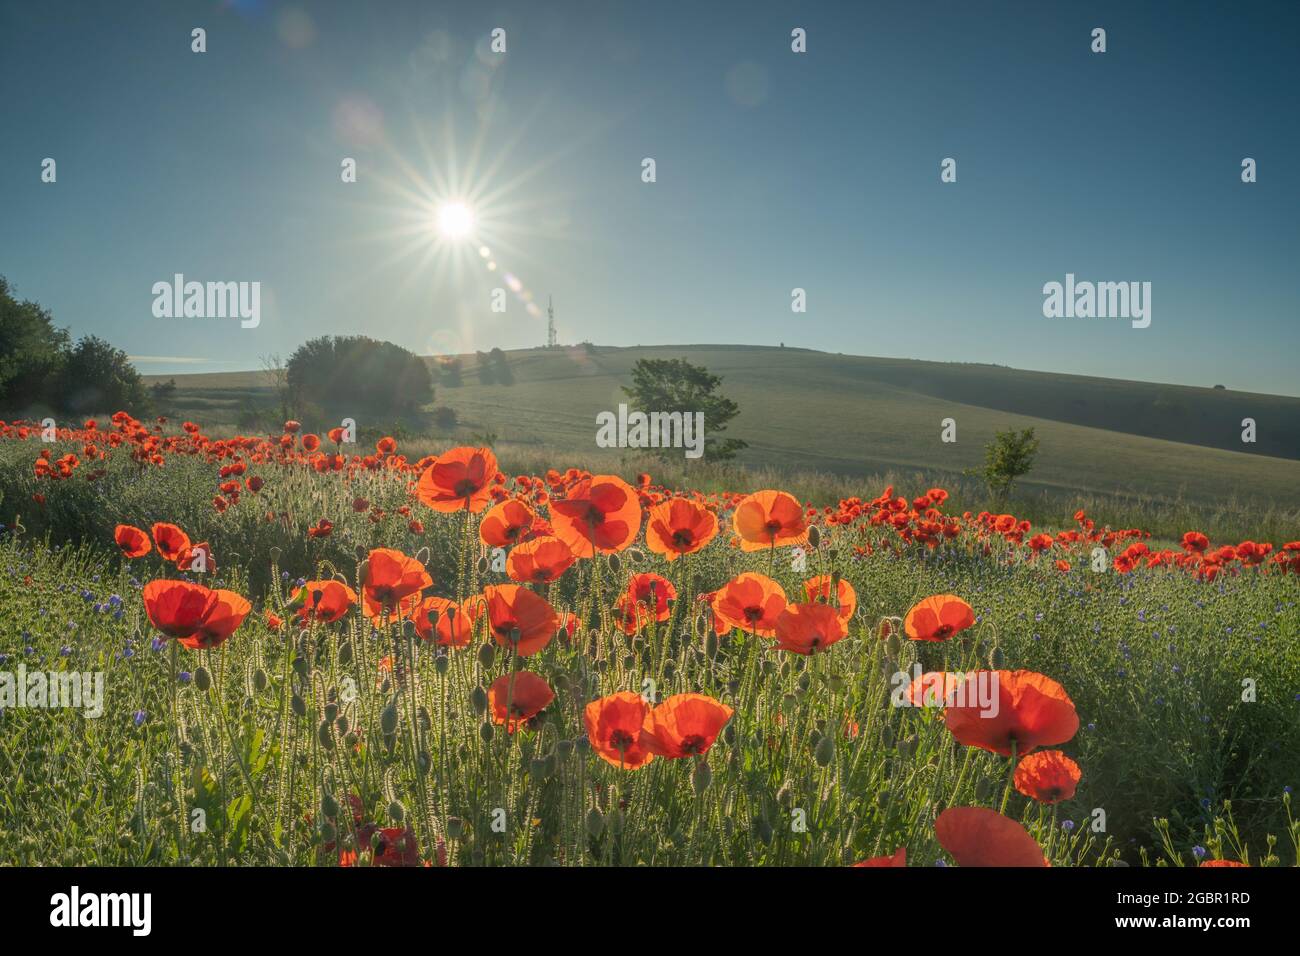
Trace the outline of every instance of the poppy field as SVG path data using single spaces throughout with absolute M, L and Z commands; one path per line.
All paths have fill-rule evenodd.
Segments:
M 949 510 L 944 488 L 873 488 L 843 500 L 806 502 L 773 487 L 708 493 L 657 484 L 653 475 L 593 474 L 558 463 L 543 474 L 506 473 L 490 447 L 450 447 L 412 461 L 390 436 L 364 451 L 290 421 L 279 435 L 212 437 L 197 423 L 143 422 L 121 413 L 48 436 L 32 422 L 0 423 L 0 675 L 0 859 L 22 865 L 504 866 L 919 866 L 1296 865 L 1300 835 L 1290 795 L 1300 769 L 1300 541 L 1212 540 L 1195 528 L 1170 541 L 1080 511 L 1067 527 L 1037 527 L 1015 515 Z M 12 680 L 17 674 L 103 674 L 103 712 L 93 717 Z

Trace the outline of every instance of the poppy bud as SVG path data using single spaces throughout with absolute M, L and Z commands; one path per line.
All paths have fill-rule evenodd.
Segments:
M 616 836 L 622 833 L 625 821 L 623 813 L 617 810 L 611 813 L 606 820 L 611 833 Z
M 436 672 L 440 675 L 444 675 L 448 672 L 449 666 L 449 657 L 444 654 L 436 657 L 434 664 Z
M 415 558 L 421 565 L 427 565 L 431 555 L 430 547 L 424 546 L 416 554 Z
M 347 735 L 349 727 L 349 722 L 347 717 L 343 715 L 340 715 L 335 722 L 336 729 L 340 735 Z
M 422 731 L 428 732 L 431 728 L 432 724 L 430 715 L 427 709 L 424 705 L 418 705 L 416 713 L 417 723 Z
M 470 695 L 470 700 L 474 711 L 477 715 L 481 715 L 486 711 L 488 702 L 487 695 L 482 686 L 475 686 Z
M 328 703 L 324 709 L 325 719 L 328 721 L 332 721 L 337 718 L 339 709 L 337 703 Z
M 604 827 L 604 820 L 603 816 L 599 810 L 593 807 L 587 814 L 585 822 L 587 832 L 594 837 L 599 837 L 603 831 Z
M 781 709 L 784 714 L 788 716 L 792 716 L 796 710 L 798 705 L 798 698 L 792 694 L 787 694 L 783 696 L 781 703 Z
M 405 813 L 403 805 L 398 800 L 394 800 L 389 803 L 387 810 L 388 815 L 392 821 L 399 824 L 403 822 Z
M 339 808 L 336 800 L 330 792 L 326 791 L 322 794 L 321 805 L 321 809 L 322 817 L 328 820 L 336 818 L 339 812 Z
M 898 663 L 894 660 L 887 657 L 881 660 L 880 666 L 882 674 L 886 679 L 892 678 L 894 674 L 898 672 Z
M 574 740 L 574 746 L 585 752 L 590 749 L 590 739 L 584 734 Z
M 483 575 L 487 573 L 489 566 L 488 560 L 486 556 L 481 556 L 476 563 L 476 570 L 479 575 Z
M 628 551 L 629 560 L 633 563 L 639 564 L 645 561 L 645 555 L 643 551 L 638 548 L 633 548 Z
M 344 641 L 339 645 L 338 658 L 338 662 L 343 665 L 347 665 L 351 662 L 353 655 L 353 650 L 350 641 Z
M 829 765 L 834 758 L 835 754 L 835 743 L 833 734 L 828 733 L 823 735 L 816 745 L 814 752 L 815 759 L 818 765 L 823 768 Z
M 843 690 L 845 686 L 845 679 L 839 675 L 831 675 L 827 680 L 827 686 L 830 691 L 838 693 Z
M 479 728 L 479 733 L 481 740 L 485 743 L 490 742 L 493 736 L 494 731 L 493 726 L 490 722 L 483 722 Z
M 717 657 L 719 648 L 717 635 L 710 630 L 705 636 L 705 654 L 708 659 L 713 660 Z
M 395 733 L 398 725 L 398 714 L 396 702 L 396 697 L 384 708 L 381 714 L 381 732 L 386 735 Z
M 623 667 L 628 670 L 632 669 L 636 666 L 637 660 L 636 656 L 632 654 L 624 655 L 623 662 Z
M 702 794 L 709 787 L 712 777 L 712 773 L 707 760 L 701 759 L 697 764 L 693 776 L 692 783 L 697 794 Z
M 369 561 L 364 559 L 360 564 L 358 570 L 358 576 L 360 581 L 363 582 L 368 581 Z M 358 546 L 359 557 L 362 553 L 362 549 Z M 347 583 L 345 580 L 343 583 Z
M 334 741 L 331 729 L 331 724 L 327 721 L 322 721 L 318 728 L 318 738 L 322 747 L 327 750 L 333 750 L 334 746 Z
M 811 682 L 811 675 L 806 671 L 800 675 L 797 684 L 799 690 L 806 693 L 809 689 Z
M 735 723 L 729 721 L 724 729 L 723 734 L 724 741 L 729 745 L 734 746 L 736 739 Z
M 485 669 L 491 668 L 495 655 L 495 647 L 491 644 L 483 644 L 478 651 L 478 659 L 481 666 Z
M 211 677 L 209 671 L 204 667 L 201 666 L 195 669 L 193 676 L 195 685 L 200 691 L 207 691 L 211 685 Z
M 1000 646 L 995 644 L 992 648 L 989 655 L 990 666 L 995 670 L 1002 670 L 1005 666 L 1005 655 Z
M 296 716 L 301 717 L 305 717 L 307 712 L 305 703 L 301 697 L 295 692 L 291 698 L 291 708 Z
M 268 685 L 268 678 L 265 671 L 260 668 L 255 671 L 253 678 L 253 683 L 256 690 L 260 692 L 265 690 Z
M 896 657 L 900 654 L 902 645 L 901 640 L 896 632 L 892 631 L 887 638 L 885 644 L 887 653 L 892 657 Z
M 818 549 L 820 542 L 821 534 L 819 526 L 813 525 L 808 528 L 807 536 L 809 545 L 813 549 Z
M 881 740 L 885 748 L 892 747 L 894 740 L 894 732 L 892 727 L 886 723 L 881 730 Z
M 331 823 L 327 821 L 323 821 L 319 829 L 321 839 L 323 843 L 332 843 L 336 840 L 337 832 L 335 826 Z
M 347 734 L 344 739 L 345 743 L 348 748 L 355 748 L 359 740 L 358 734 L 354 731 Z
M 617 553 L 610 553 L 608 556 L 608 561 L 610 569 L 617 576 L 621 571 L 621 559 Z

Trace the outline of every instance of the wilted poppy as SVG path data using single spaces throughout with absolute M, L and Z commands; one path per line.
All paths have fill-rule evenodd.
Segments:
M 496 457 L 489 448 L 458 447 L 449 450 L 435 460 L 423 473 L 417 485 L 417 495 L 420 501 L 437 512 L 453 512 L 465 509 L 476 514 L 486 508 L 491 500 L 490 488 L 498 469 Z
M 357 602 L 357 595 L 350 587 L 334 579 L 306 581 L 303 586 L 297 589 L 288 608 L 296 612 L 301 621 L 306 621 L 311 618 L 324 623 L 332 623 L 342 618 Z
M 957 696 L 946 708 L 945 719 L 948 729 L 960 743 L 1010 756 L 1014 745 L 1017 757 L 1022 757 L 1039 747 L 1061 744 L 1071 739 L 1077 731 L 1079 720 L 1074 705 L 1061 685 L 1045 675 L 1027 670 L 972 671 L 967 677 Z M 981 700 L 981 689 L 984 696 L 997 699 Z
M 682 555 L 695 553 L 704 548 L 718 533 L 718 520 L 713 512 L 696 502 L 681 498 L 674 498 L 649 508 L 646 532 L 646 546 L 652 552 L 660 554 L 670 563 Z
M 129 525 L 120 524 L 115 527 L 114 540 L 124 556 L 129 559 L 134 559 L 144 556 L 152 550 L 152 545 L 148 536 L 142 529 Z
M 543 678 L 526 671 L 519 671 L 500 676 L 489 686 L 488 699 L 495 723 L 504 724 L 509 733 L 514 733 L 516 729 L 530 721 L 554 700 L 554 692 Z
M 529 656 L 544 648 L 554 636 L 558 627 L 558 619 L 554 610 L 542 597 L 518 585 L 491 585 L 484 588 L 490 625 L 494 639 L 504 647 L 515 650 L 520 656 Z
M 568 545 L 559 539 L 551 536 L 543 536 L 520 544 L 512 549 L 507 560 L 506 570 L 509 577 L 515 581 L 530 583 L 548 583 L 559 578 L 577 560 Z
M 788 604 L 775 621 L 775 636 L 781 649 L 804 655 L 811 655 L 828 647 L 846 636 L 847 632 L 844 623 L 835 609 L 826 604 L 812 603 Z
M 564 499 L 552 499 L 550 506 L 555 534 L 579 557 L 592 557 L 596 551 L 607 553 L 623 550 L 636 539 L 640 526 L 642 511 L 637 492 L 621 478 L 611 475 L 598 475 L 580 481 L 571 488 Z
M 733 515 L 733 528 L 740 541 L 740 547 L 745 551 L 756 551 L 778 546 L 799 544 L 806 541 L 807 526 L 802 505 L 789 493 L 771 490 L 764 490 L 749 495 L 738 504 Z
M 520 500 L 511 498 L 494 505 L 482 518 L 479 527 L 480 538 L 486 546 L 508 548 L 528 539 L 531 533 L 537 517 L 533 510 Z
M 183 581 L 158 579 L 147 583 L 142 590 L 142 596 L 147 615 L 155 628 L 167 636 L 179 639 L 192 637 L 217 600 L 213 592 L 204 586 Z
M 763 636 L 772 636 L 775 632 L 776 620 L 785 609 L 787 602 L 785 593 L 780 584 L 764 575 L 753 572 L 745 572 L 732 579 L 714 594 L 712 605 L 715 615 L 727 624 Z
M 644 738 L 644 724 L 651 708 L 640 695 L 629 691 L 622 691 L 589 703 L 584 710 L 584 722 L 592 749 L 610 764 L 628 770 L 639 769 L 654 759 L 654 754 L 647 748 Z
M 960 866 L 979 867 L 1045 867 L 1049 865 L 1040 846 L 1021 824 L 993 810 L 975 807 L 954 807 L 943 811 L 935 821 L 936 836 L 943 847 Z
M 389 548 L 379 548 L 370 551 L 364 566 L 362 580 L 365 611 L 368 617 L 375 618 L 387 614 L 400 614 L 401 609 L 414 610 L 420 593 L 434 582 L 422 563 L 398 550 Z
M 211 592 L 213 600 L 197 628 L 190 636 L 179 638 L 179 644 L 192 649 L 212 649 L 221 645 L 240 627 L 251 609 L 251 603 L 235 592 L 217 588 Z
M 160 522 L 153 525 L 151 530 L 154 541 L 162 558 L 169 563 L 174 563 L 181 554 L 190 547 L 190 539 L 179 527 L 173 524 Z
M 840 618 L 847 625 L 851 620 L 856 609 L 856 593 L 851 583 L 847 579 L 840 577 L 836 586 L 835 602 Z M 832 575 L 820 575 L 803 582 L 808 601 L 812 602 L 831 603 L 831 589 L 834 578 Z
M 645 747 L 652 753 L 669 758 L 680 758 L 702 755 L 708 751 L 733 713 L 733 709 L 706 695 L 690 693 L 670 696 L 648 713 L 643 726 Z
M 896 849 L 895 854 L 875 857 L 854 864 L 854 868 L 861 867 L 906 867 L 906 847 Z
M 1041 803 L 1054 804 L 1073 797 L 1081 777 L 1081 771 L 1076 763 L 1059 750 L 1044 750 L 1029 754 L 1019 761 L 1014 774 L 1014 785 L 1019 792 Z
M 904 621 L 905 632 L 913 640 L 935 642 L 947 640 L 957 633 L 973 625 L 975 621 L 973 609 L 961 598 L 948 594 L 940 594 L 925 598 L 909 610 Z

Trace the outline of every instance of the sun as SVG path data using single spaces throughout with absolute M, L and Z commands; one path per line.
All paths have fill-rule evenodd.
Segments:
M 457 201 L 444 202 L 437 208 L 436 217 L 436 225 L 439 236 L 448 240 L 458 240 L 466 238 L 472 233 L 475 223 L 475 218 L 472 210 L 466 203 Z

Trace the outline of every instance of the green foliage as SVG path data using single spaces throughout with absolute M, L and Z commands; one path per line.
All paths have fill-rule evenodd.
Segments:
M 324 336 L 306 342 L 293 353 L 286 366 L 287 388 L 296 406 L 343 414 L 360 412 L 401 414 L 414 412 L 433 401 L 433 389 L 427 365 L 411 352 L 394 344 L 361 336 Z
M 94 336 L 85 336 L 67 354 L 58 378 L 58 393 L 61 397 L 61 407 L 79 415 L 108 410 L 144 410 L 149 404 L 149 395 L 140 376 L 123 351 Z
M 68 331 L 54 327 L 51 313 L 34 302 L 16 300 L 7 279 L 0 275 L 0 404 L 7 409 L 22 409 L 50 399 L 50 385 L 61 369 L 70 343 Z
M 997 503 L 1004 502 L 1011 493 L 1017 479 L 1029 473 L 1036 457 L 1039 444 L 1032 427 L 1019 431 L 1012 429 L 997 432 L 985 449 L 985 462 L 982 473 Z
M 747 443 L 738 439 L 717 437 L 740 411 L 737 403 L 717 393 L 723 379 L 704 368 L 693 365 L 684 359 L 640 359 L 631 369 L 632 386 L 621 388 L 638 409 L 647 413 L 703 413 L 706 432 L 705 457 L 715 460 L 733 459 L 738 451 L 747 447 Z M 661 458 L 675 454 L 675 450 L 655 449 Z

